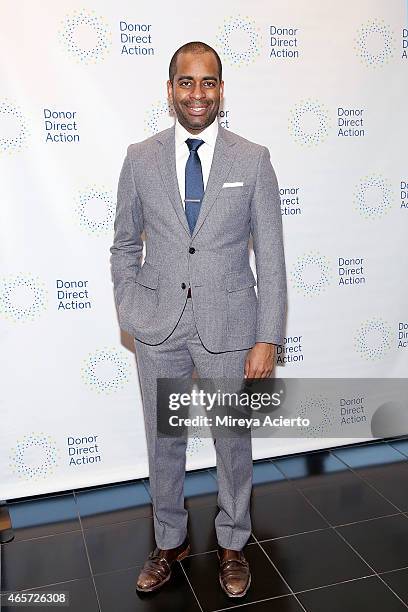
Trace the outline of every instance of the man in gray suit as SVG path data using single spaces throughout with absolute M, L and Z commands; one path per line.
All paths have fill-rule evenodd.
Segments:
M 150 486 L 152 496 L 156 544 L 139 575 L 136 586 L 139 591 L 155 591 L 170 579 L 172 564 L 190 553 L 183 491 L 186 455 L 186 439 L 158 437 L 156 421 L 157 378 L 191 378 L 195 366 L 200 378 L 263 378 L 272 374 L 276 346 L 283 343 L 286 305 L 286 282 L 279 189 L 267 148 L 249 141 L 219 126 L 217 116 L 224 89 L 221 61 L 217 53 L 205 43 L 191 41 L 176 51 L 169 67 L 168 95 L 177 117 L 176 125 L 128 148 L 119 180 L 114 242 L 110 250 L 115 298 L 121 328 L 134 337 L 141 388 L 148 450 Z M 220 585 L 229 597 L 242 597 L 250 587 L 251 574 L 243 549 L 251 533 L 250 502 L 252 483 L 252 449 L 250 436 L 215 439 L 218 486 L 218 513 L 215 520 L 218 549 Z M 250 267 L 248 247 L 251 234 L 255 253 L 257 281 Z M 141 266 L 143 246 L 141 235 L 144 230 L 146 238 L 146 258 Z

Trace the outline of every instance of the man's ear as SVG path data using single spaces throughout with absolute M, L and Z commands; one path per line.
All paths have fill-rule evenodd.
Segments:
M 167 80 L 167 92 L 169 100 L 172 104 L 173 100 L 173 89 L 172 82 L 169 80 Z
M 220 99 L 222 100 L 224 96 L 224 83 L 223 79 L 220 83 Z

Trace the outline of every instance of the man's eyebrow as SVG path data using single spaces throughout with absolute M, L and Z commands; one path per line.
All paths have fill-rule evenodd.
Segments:
M 194 80 L 194 77 L 192 76 L 186 75 L 182 75 L 177 79 L 178 81 L 185 80 Z M 211 80 L 218 81 L 218 77 L 212 75 L 210 76 L 205 76 L 201 79 L 204 80 Z

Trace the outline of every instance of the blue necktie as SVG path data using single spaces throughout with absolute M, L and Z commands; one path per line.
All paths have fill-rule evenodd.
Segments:
M 185 211 L 191 234 L 192 234 L 197 221 L 204 193 L 204 187 L 201 162 L 197 151 L 204 141 L 199 139 L 194 139 L 188 138 L 186 141 L 190 152 L 185 169 Z

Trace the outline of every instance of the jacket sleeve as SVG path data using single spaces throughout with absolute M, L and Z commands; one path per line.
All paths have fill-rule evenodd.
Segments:
M 251 205 L 251 230 L 256 263 L 258 300 L 257 315 L 256 342 L 266 342 L 279 345 L 283 344 L 284 338 L 287 298 L 286 274 L 279 188 L 275 172 L 271 164 L 269 151 L 266 147 L 262 147 L 257 173 L 257 177 Z
M 118 308 L 126 292 L 127 287 L 134 287 L 136 275 L 140 268 L 143 251 L 143 241 L 141 237 L 144 225 L 141 204 L 137 193 L 129 147 L 120 174 L 117 193 L 117 202 L 114 226 L 114 240 L 110 250 L 111 255 L 110 260 L 116 307 Z

